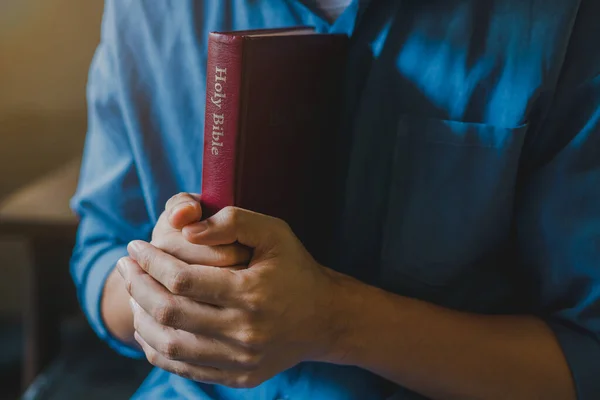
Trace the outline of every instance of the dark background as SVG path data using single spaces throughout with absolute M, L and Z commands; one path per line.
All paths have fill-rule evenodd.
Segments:
M 7 228 L 3 206 L 17 195 L 44 181 L 46 176 L 68 164 L 76 166 L 81 153 L 86 129 L 85 88 L 89 66 L 99 40 L 103 0 L 1 0 L 0 5 L 0 399 L 18 399 L 28 386 L 23 373 L 28 330 L 26 309 L 32 301 L 31 285 L 33 266 L 40 258 L 49 259 L 54 257 L 51 241 L 46 248 L 38 246 L 47 239 L 33 239 L 28 230 L 15 229 L 15 223 Z M 61 339 L 51 363 L 46 365 L 36 384 L 46 387 L 31 398 L 58 398 L 63 399 L 122 398 L 97 389 L 103 385 L 111 385 L 112 376 L 120 375 L 125 386 L 136 387 L 148 368 L 136 369 L 138 365 L 117 356 L 96 339 L 76 311 L 74 317 L 60 324 Z M 39 305 L 73 303 L 73 292 L 63 289 L 68 281 L 68 263 L 61 258 L 50 266 L 62 274 L 61 286 L 45 286 L 36 294 Z M 71 182 L 60 189 L 34 192 L 33 202 L 27 206 L 34 215 L 48 204 L 66 209 L 72 186 Z M 42 225 L 41 231 L 47 230 L 51 239 L 54 232 L 51 225 Z M 57 380 L 51 384 L 40 384 L 51 378 Z M 38 308 L 42 312 L 53 318 L 46 308 Z M 43 271 L 49 267 L 42 263 Z

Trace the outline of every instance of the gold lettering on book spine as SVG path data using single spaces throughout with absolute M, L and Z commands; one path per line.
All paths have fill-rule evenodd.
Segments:
M 211 97 L 211 101 L 220 111 L 222 107 L 222 101 L 226 98 L 226 94 L 224 92 L 225 88 L 225 84 L 227 81 L 227 69 L 216 66 L 215 77 L 214 91 Z M 211 150 L 211 154 L 215 156 L 219 156 L 219 148 L 223 148 L 223 143 L 222 139 L 224 134 L 224 128 L 225 118 L 224 114 L 213 113 L 213 121 Z

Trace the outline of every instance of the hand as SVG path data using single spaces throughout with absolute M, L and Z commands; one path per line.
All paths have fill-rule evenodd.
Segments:
M 220 246 L 209 246 L 194 244 L 187 240 L 182 234 L 181 229 L 187 225 L 200 221 L 202 214 L 199 194 L 179 193 L 168 200 L 162 213 L 153 231 L 151 244 L 163 251 L 187 263 L 224 267 L 236 267 L 248 265 L 252 252 L 247 247 L 236 244 L 232 244 Z
M 207 220 L 183 227 L 182 233 L 189 242 L 199 246 L 227 246 L 239 243 L 254 250 L 248 268 L 235 270 L 186 263 L 142 241 L 132 242 L 129 247 L 131 258 L 125 260 L 119 265 L 133 299 L 136 337 L 150 362 L 156 366 L 194 380 L 234 387 L 252 387 L 299 362 L 309 360 L 324 360 L 329 356 L 336 338 L 335 310 L 332 306 L 336 287 L 333 273 L 315 262 L 285 223 L 274 218 L 235 208 L 226 208 Z
M 247 265 L 251 254 L 249 249 L 239 245 L 219 246 L 215 247 L 195 245 L 187 241 L 181 234 L 181 227 L 200 220 L 202 211 L 199 202 L 199 196 L 191 194 L 178 194 L 169 200 L 153 231 L 152 243 L 166 252 L 189 263 L 207 264 L 230 268 L 234 268 L 238 265 Z M 134 346 L 137 344 L 134 339 L 134 321 L 132 312 L 127 308 L 123 308 L 129 301 L 130 281 L 124 281 L 120 273 L 123 268 L 118 268 L 108 276 L 105 286 L 101 302 L 103 320 L 112 335 L 118 338 L 123 342 Z M 151 276 L 144 274 L 139 277 L 147 282 L 147 287 L 154 287 L 158 290 L 147 295 L 155 295 L 165 288 L 153 280 Z M 128 259 L 122 259 L 116 266 L 122 265 Z
M 152 243 L 167 253 L 187 262 L 225 267 L 247 264 L 251 255 L 249 249 L 239 245 L 234 245 L 212 247 L 192 244 L 181 235 L 181 228 L 187 224 L 199 221 L 202 211 L 199 202 L 199 196 L 190 194 L 179 194 L 168 201 L 165 211 L 161 215 L 154 229 Z M 123 342 L 135 345 L 133 321 L 133 316 L 127 306 L 130 296 L 126 287 L 132 282 L 124 282 L 116 269 L 108 276 L 104 288 L 101 302 L 102 318 L 111 334 Z M 156 285 L 150 276 L 141 276 L 152 285 Z M 122 260 L 118 265 L 126 261 Z

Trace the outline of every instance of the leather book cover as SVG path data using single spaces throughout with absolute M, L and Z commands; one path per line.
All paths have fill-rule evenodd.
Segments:
M 232 205 L 280 218 L 286 221 L 312 254 L 319 260 L 326 253 L 333 227 L 337 194 L 333 191 L 338 188 L 335 164 L 337 158 L 336 143 L 339 132 L 340 113 L 343 102 L 343 82 L 347 53 L 347 35 L 317 34 L 310 27 L 299 28 L 213 33 L 209 35 L 202 191 L 204 217 L 208 217 L 224 207 Z

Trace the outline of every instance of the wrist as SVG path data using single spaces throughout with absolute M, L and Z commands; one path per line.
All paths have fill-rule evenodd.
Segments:
M 101 317 L 106 328 L 110 334 L 121 342 L 137 348 L 137 343 L 134 339 L 133 315 L 129 306 L 129 294 L 126 288 L 126 283 L 115 268 L 109 275 L 106 280 L 101 297 Z
M 369 323 L 365 320 L 369 316 L 367 301 L 372 296 L 375 289 L 351 277 L 332 270 L 327 269 L 327 273 L 330 280 L 330 305 L 327 310 L 328 314 L 327 322 L 328 328 L 328 347 L 320 361 L 334 364 L 347 365 L 351 364 L 362 347 L 360 341 L 362 326 Z

